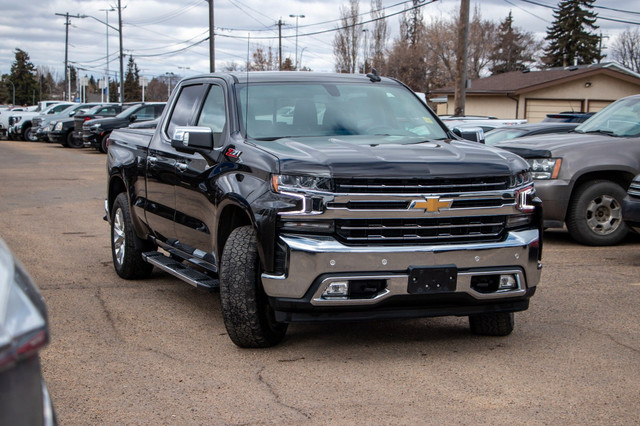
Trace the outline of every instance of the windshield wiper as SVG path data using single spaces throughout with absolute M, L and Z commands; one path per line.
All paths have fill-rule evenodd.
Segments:
M 597 133 L 599 134 L 603 134 L 616 137 L 619 136 L 612 131 L 610 130 L 591 130 L 593 131 L 588 131 L 586 132 L 582 131 L 582 133 L 589 134 Z

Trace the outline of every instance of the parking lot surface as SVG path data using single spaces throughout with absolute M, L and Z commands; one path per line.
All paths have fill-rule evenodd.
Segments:
M 92 150 L 72 150 L 53 144 L 0 141 L 0 235 L 24 264 L 40 288 L 48 304 L 52 341 L 42 354 L 44 374 L 61 424 L 330 424 L 637 424 L 640 396 L 640 236 L 634 234 L 618 247 L 587 247 L 573 243 L 565 231 L 548 232 L 545 236 L 542 279 L 528 311 L 517 313 L 515 330 L 509 337 L 493 338 L 471 336 L 466 318 L 438 318 L 342 324 L 290 326 L 285 342 L 275 348 L 256 350 L 239 349 L 229 340 L 221 317 L 219 294 L 200 291 L 160 271 L 144 281 L 124 281 L 115 274 L 111 259 L 108 224 L 102 220 L 106 178 L 105 155 Z

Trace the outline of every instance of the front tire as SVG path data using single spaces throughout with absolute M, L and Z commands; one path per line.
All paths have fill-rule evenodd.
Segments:
M 614 182 L 606 180 L 597 180 L 584 183 L 576 190 L 571 200 L 567 214 L 566 224 L 572 238 L 582 244 L 594 246 L 606 246 L 618 244 L 625 238 L 629 230 L 622 218 L 621 211 L 622 201 L 626 195 L 626 191 L 621 186 Z
M 514 315 L 511 311 L 507 313 L 492 313 L 473 315 L 469 316 L 469 323 L 471 332 L 476 335 L 491 336 L 507 336 L 514 330 Z
M 112 256 L 115 269 L 119 276 L 125 279 L 133 279 L 149 277 L 153 269 L 153 265 L 144 261 L 142 255 L 143 250 L 136 248 L 136 241 L 138 238 L 135 233 L 131 217 L 130 209 L 126 193 L 119 193 L 112 208 L 111 225 L 111 242 Z
M 83 143 L 81 139 L 79 139 L 75 138 L 73 134 L 73 130 L 72 130 L 67 133 L 66 138 L 66 145 L 69 147 L 77 149 L 83 147 Z
M 250 225 L 233 229 L 224 247 L 221 259 L 220 282 L 220 294 L 224 323 L 230 338 L 237 346 L 245 348 L 261 348 L 273 346 L 280 342 L 285 336 L 288 324 L 276 322 L 273 310 L 262 287 L 260 276 L 260 264 L 257 252 L 257 242 L 256 233 Z
M 27 141 L 32 142 L 36 142 L 38 141 L 38 137 L 36 135 L 36 129 L 34 129 L 32 125 L 25 130 L 24 135 L 24 139 Z
M 111 135 L 109 134 L 104 134 L 100 140 L 100 144 L 99 151 L 103 153 L 107 153 L 108 151 L 108 143 L 107 145 L 108 137 Z

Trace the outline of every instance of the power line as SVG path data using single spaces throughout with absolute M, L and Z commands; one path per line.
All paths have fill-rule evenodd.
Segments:
M 613 18 L 598 15 L 596 19 L 600 19 L 608 21 L 623 23 L 634 25 L 640 25 L 640 22 L 631 21 Z M 546 4 L 531 0 L 520 0 L 520 1 L 531 4 L 551 9 L 556 10 L 556 6 L 554 6 Z

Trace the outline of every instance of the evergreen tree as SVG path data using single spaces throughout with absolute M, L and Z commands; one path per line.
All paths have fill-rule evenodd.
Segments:
M 28 53 L 16 47 L 15 52 L 15 60 L 11 67 L 8 79 L 15 85 L 15 101 L 16 105 L 31 104 L 39 100 L 39 96 L 38 83 L 36 75 L 36 67 L 30 61 Z M 13 86 L 11 89 L 11 95 L 13 98 Z
M 595 0 L 563 0 L 558 5 L 558 9 L 554 10 L 554 21 L 551 27 L 547 27 L 547 34 L 545 38 L 549 43 L 545 50 L 544 62 L 550 67 L 569 66 L 576 62 L 580 65 L 598 62 L 603 58 L 599 50 L 599 38 L 597 34 L 590 32 L 599 28 L 595 23 L 598 15 L 592 10 Z
M 513 18 L 511 10 L 504 21 L 499 24 L 498 33 L 496 44 L 490 58 L 492 65 L 489 71 L 493 74 L 497 74 L 514 71 L 520 71 L 527 68 L 527 64 L 535 61 L 534 55 L 541 47 L 541 43 L 535 40 L 534 36 L 530 33 L 526 32 L 522 32 L 517 28 L 513 28 Z
M 142 90 L 139 84 L 139 69 L 132 56 L 130 56 L 128 61 L 127 68 L 125 75 L 124 88 L 124 102 L 140 101 L 142 97 Z

